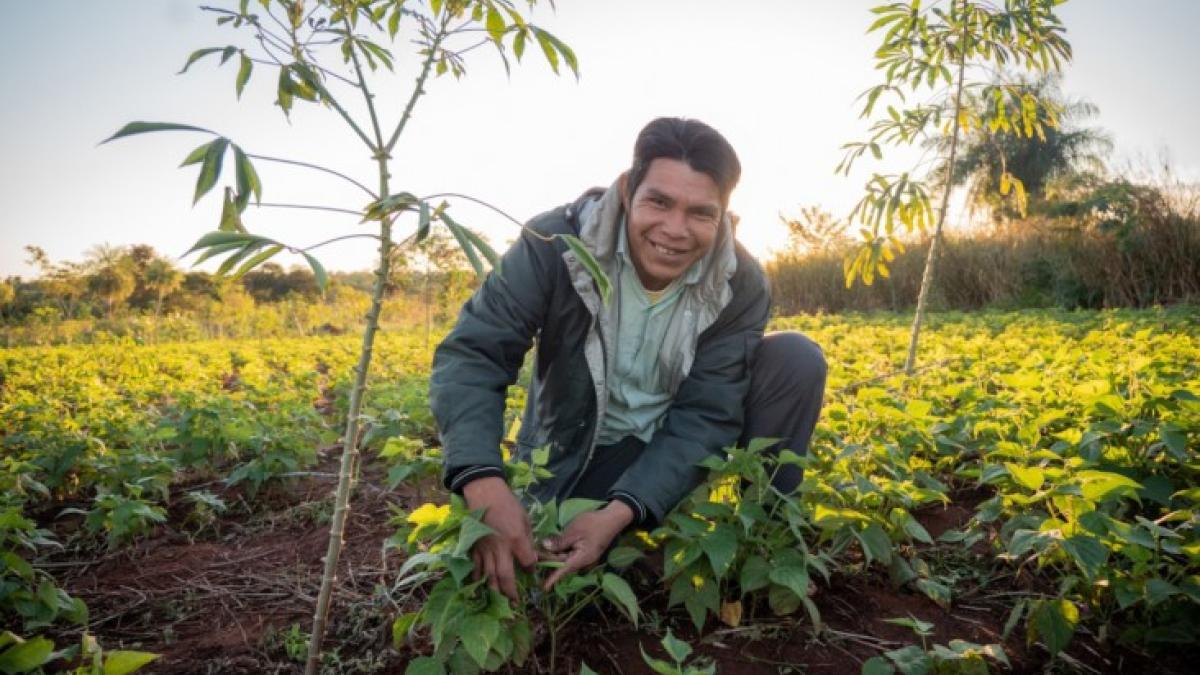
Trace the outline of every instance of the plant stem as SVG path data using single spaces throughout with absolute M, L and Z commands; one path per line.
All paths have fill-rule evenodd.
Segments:
M 324 634 L 338 561 L 344 541 L 345 524 L 348 514 L 352 472 L 358 456 L 357 442 L 360 413 L 373 351 L 373 343 L 378 328 L 384 291 L 388 274 L 391 246 L 391 222 L 385 219 L 381 224 L 380 263 L 378 269 L 358 363 L 355 369 L 355 380 L 351 390 L 334 506 L 321 586 L 317 600 L 306 668 L 306 675 L 316 675 L 319 663 L 321 642 Z
M 386 145 L 381 148 L 381 154 L 389 155 L 411 117 L 416 102 L 420 96 L 424 94 L 424 86 L 430 72 L 441 42 L 446 36 L 446 20 L 444 18 L 441 26 L 430 45 L 428 53 L 422 65 L 422 69 L 412 93 L 401 118 Z
M 956 88 L 952 137 L 943 188 L 942 201 L 926 261 L 910 336 L 910 342 L 904 369 L 907 376 L 913 375 L 920 331 L 930 288 L 932 284 L 935 263 L 952 187 L 953 168 L 955 162 L 960 129 L 959 118 L 962 107 L 963 84 L 965 76 L 968 25 L 964 24 L 962 37 L 958 46 L 958 72 Z
M 364 185 L 356 180 L 346 175 L 339 172 L 322 166 L 301 161 L 255 154 L 247 153 L 247 157 L 264 161 L 274 162 L 304 167 L 331 174 L 351 183 L 370 195 L 373 199 L 377 197 L 375 193 Z
M 306 675 L 317 675 L 320 661 L 321 645 L 326 627 L 337 566 L 344 543 L 345 524 L 350 507 L 350 498 L 359 461 L 359 419 L 373 352 L 373 342 L 378 329 L 384 293 L 387 284 L 392 248 L 392 220 L 383 218 L 380 225 L 380 257 L 358 363 L 349 403 L 334 508 L 320 589 L 317 600 L 305 671 Z M 374 144 L 367 140 L 378 166 L 380 198 L 389 195 L 389 171 L 387 153 L 382 151 L 381 133 L 369 89 L 355 53 L 351 48 L 359 88 L 366 98 L 376 140 Z
M 254 205 L 259 208 L 280 208 L 310 210 L 316 210 L 350 215 L 362 216 L 362 212 L 349 209 L 316 205 L 289 204 L 287 203 L 259 203 Z M 373 235 L 362 235 L 365 236 L 375 236 Z

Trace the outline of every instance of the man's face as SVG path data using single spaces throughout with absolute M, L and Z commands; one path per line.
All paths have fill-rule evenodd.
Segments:
M 622 183 L 627 215 L 627 239 L 635 268 L 644 287 L 648 290 L 661 290 L 685 273 L 692 264 L 707 254 L 712 247 L 718 231 L 722 210 L 719 188 L 709 175 L 694 170 L 685 163 L 676 159 L 659 158 L 652 161 L 645 176 L 632 195 L 628 195 L 626 184 Z

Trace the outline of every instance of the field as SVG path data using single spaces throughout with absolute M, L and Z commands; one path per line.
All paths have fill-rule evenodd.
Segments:
M 326 659 L 330 672 L 580 672 L 756 673 L 941 672 L 1184 672 L 1200 633 L 1200 311 L 1174 310 L 933 314 L 914 378 L 901 376 L 909 320 L 898 315 L 777 318 L 772 328 L 801 330 L 824 347 L 830 368 L 825 408 L 809 456 L 782 455 L 806 470 L 798 495 L 782 495 L 768 488 L 774 464 L 745 449 L 711 462 L 712 476 L 660 528 L 629 534 L 602 568 L 546 594 L 533 593 L 539 569 L 526 577 L 525 605 L 512 608 L 469 578 L 467 549 L 479 532 L 476 519 L 438 486 L 436 436 L 425 400 L 430 348 L 424 332 L 381 336 L 367 406 L 366 452 L 352 512 Z M 37 634 L 67 647 L 84 627 L 106 647 L 161 653 L 149 672 L 294 672 L 300 668 L 325 543 L 340 430 L 358 338 L 347 337 L 9 349 L 0 353 L 0 613 L 5 628 L 30 640 Z M 534 508 L 535 529 L 550 534 L 587 504 L 567 503 Z M 535 479 L 540 467 L 518 466 L 511 477 L 516 486 Z M 523 390 L 510 388 L 510 420 L 523 403 Z

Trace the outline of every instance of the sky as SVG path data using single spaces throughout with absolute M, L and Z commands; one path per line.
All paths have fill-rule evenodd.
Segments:
M 880 79 L 871 59 L 878 38 L 865 35 L 875 0 L 558 0 L 556 12 L 542 2 L 531 19 L 574 47 L 582 75 L 554 75 L 534 46 L 507 76 L 492 49 L 470 52 L 466 78 L 444 77 L 431 81 L 394 153 L 393 191 L 465 193 L 494 204 L 521 221 L 573 199 L 591 186 L 607 186 L 628 166 L 636 132 L 654 116 L 697 117 L 723 132 L 740 155 L 744 174 L 730 206 L 743 217 L 738 237 L 758 256 L 767 256 L 787 243 L 778 215 L 816 204 L 842 217 L 858 199 L 870 170 L 906 171 L 915 159 L 911 152 L 889 153 L 881 164 L 866 163 L 848 178 L 833 174 L 842 143 L 863 137 L 867 123 L 858 117 L 857 95 Z M 375 162 L 335 112 L 299 103 L 288 121 L 274 105 L 274 76 L 257 68 L 240 101 L 234 96 L 235 58 L 220 69 L 212 58 L 177 76 L 189 52 L 204 46 L 247 45 L 245 33 L 214 25 L 215 17 L 190 0 L 49 1 L 13 3 L 2 26 L 0 137 L 0 277 L 34 275 L 23 247 L 42 246 L 53 260 L 80 260 L 93 245 L 149 244 L 165 254 L 180 257 L 201 234 L 217 228 L 221 189 L 192 205 L 197 166 L 178 168 L 182 159 L 206 138 L 178 131 L 98 143 L 132 120 L 179 122 L 214 129 L 253 153 L 321 164 L 375 186 Z M 1113 165 L 1143 164 L 1166 153 L 1182 176 L 1200 178 L 1200 133 L 1194 123 L 1200 95 L 1194 68 L 1200 61 L 1200 3 L 1195 0 L 1072 0 L 1059 8 L 1076 56 L 1064 75 L 1063 90 L 1100 107 L 1091 125 L 1106 129 L 1116 141 Z M 348 184 L 318 172 L 259 163 L 264 202 L 361 208 L 369 198 Z M 351 215 L 251 206 L 243 216 L 249 229 L 297 247 L 368 230 Z M 397 74 L 377 73 L 375 94 L 385 128 L 394 125 L 412 86 L 417 59 L 406 42 L 396 42 Z M 367 270 L 375 259 L 371 241 L 360 239 L 334 243 L 316 252 L 330 270 Z M 486 209 L 455 201 L 456 219 L 502 244 L 516 236 L 516 226 Z M 366 109 L 352 90 L 336 90 L 355 116 Z M 206 4 L 236 7 L 237 2 L 212 0 Z

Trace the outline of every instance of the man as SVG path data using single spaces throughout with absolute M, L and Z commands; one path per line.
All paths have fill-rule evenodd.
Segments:
M 548 554 L 565 563 L 546 580 L 547 589 L 567 574 L 595 563 L 624 528 L 658 522 L 704 477 L 697 462 L 751 436 L 782 438 L 780 446 L 804 453 L 820 410 L 826 365 L 818 347 L 796 332 L 762 337 L 769 314 L 769 288 L 761 268 L 735 240 L 727 202 L 742 170 L 735 151 L 717 131 L 695 119 L 659 118 L 646 125 L 635 143 L 633 166 L 605 191 L 590 191 L 574 203 L 535 217 L 503 258 L 500 273 L 493 273 L 463 308 L 455 327 L 435 353 L 430 400 L 443 442 L 446 486 L 463 495 L 471 509 L 485 509 L 484 520 L 496 533 L 480 540 L 473 549 L 476 572 L 515 601 L 514 562 L 528 568 L 537 560 L 526 511 L 504 481 L 500 451 L 506 387 L 515 381 L 527 351 L 537 341 L 535 364 L 517 444 L 517 458 L 527 460 L 532 448 L 550 446 L 548 469 L 554 476 L 534 487 L 537 499 L 593 498 L 607 502 L 603 508 L 577 516 L 557 541 L 545 543 Z M 610 279 L 613 295 L 605 304 L 582 262 L 553 234 L 577 234 Z M 791 490 L 799 481 L 799 471 L 777 477 L 781 488 Z

